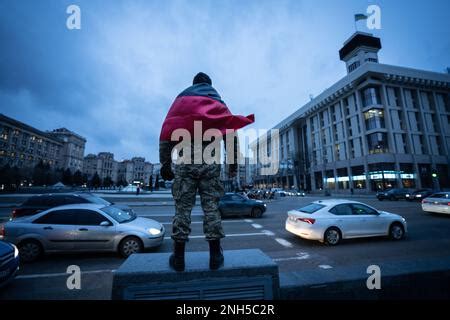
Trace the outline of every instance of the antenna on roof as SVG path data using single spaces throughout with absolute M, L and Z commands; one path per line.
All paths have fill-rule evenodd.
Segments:
M 312 94 L 310 94 L 309 97 L 311 101 L 314 99 L 314 95 Z

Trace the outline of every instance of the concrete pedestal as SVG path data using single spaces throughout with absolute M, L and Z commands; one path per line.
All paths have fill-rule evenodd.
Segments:
M 113 280 L 112 299 L 117 300 L 136 300 L 195 299 L 208 300 L 231 299 L 277 299 L 279 295 L 279 274 L 277 264 L 273 261 L 259 249 L 252 249 L 248 250 L 236 250 L 224 251 L 225 262 L 223 267 L 213 271 L 209 269 L 209 252 L 185 252 L 186 268 L 184 272 L 177 272 L 171 269 L 168 262 L 170 253 L 158 253 L 136 254 L 129 257 L 114 274 Z

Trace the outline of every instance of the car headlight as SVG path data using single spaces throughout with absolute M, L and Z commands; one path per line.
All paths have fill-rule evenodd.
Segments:
M 18 248 L 14 245 L 13 244 L 14 250 L 14 258 L 17 258 L 19 256 L 19 252 Z
M 148 228 L 148 232 L 152 235 L 157 235 L 161 233 L 162 232 L 158 229 L 154 228 L 150 228 L 149 230 Z

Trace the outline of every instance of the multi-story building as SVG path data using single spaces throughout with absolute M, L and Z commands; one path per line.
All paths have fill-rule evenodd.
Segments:
M 153 172 L 153 164 L 145 161 L 145 158 L 141 157 L 134 157 L 130 160 L 124 160 L 118 164 L 118 181 L 126 181 L 129 183 L 135 183 L 139 182 L 147 185 L 151 176 Z
M 64 168 L 69 168 L 73 172 L 77 171 L 81 171 L 83 167 L 83 162 L 86 140 L 86 139 L 75 133 L 65 128 L 60 128 L 49 132 L 49 135 L 63 141 L 63 148 L 61 156 L 62 166 Z
M 97 155 L 92 154 L 88 154 L 84 159 L 83 172 L 87 175 L 88 179 L 92 179 L 96 172 L 102 180 L 103 180 L 109 177 L 114 183 L 117 183 L 118 175 L 118 162 L 114 160 L 114 154 L 107 152 L 102 152 Z
M 280 169 L 276 176 L 260 176 L 258 171 L 254 178 L 257 185 L 266 186 L 294 187 L 311 190 L 327 189 L 334 192 L 347 192 L 351 189 L 369 192 L 390 187 L 424 188 L 449 188 L 450 132 L 450 74 L 440 73 L 382 64 L 378 61 L 378 51 L 382 48 L 380 39 L 370 34 L 357 32 L 346 41 L 339 52 L 341 60 L 346 63 L 347 75 L 274 127 L 280 131 Z M 254 152 L 261 140 L 251 146 Z
M 55 168 L 70 169 L 74 172 L 82 169 L 82 162 L 86 140 L 80 136 L 64 128 L 55 130 L 51 132 L 44 132 L 19 121 L 0 114 L 0 166 L 6 165 L 15 166 L 22 168 L 32 168 L 42 160 L 44 162 Z

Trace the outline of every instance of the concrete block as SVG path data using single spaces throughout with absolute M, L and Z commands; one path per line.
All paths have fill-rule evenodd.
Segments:
M 279 298 L 279 276 L 278 265 L 259 249 L 250 249 L 248 250 L 236 250 L 224 251 L 225 261 L 224 266 L 217 270 L 209 270 L 209 252 L 185 252 L 186 268 L 184 272 L 177 272 L 171 269 L 168 262 L 170 253 L 156 253 L 134 254 L 127 259 L 113 275 L 112 300 L 174 300 L 179 299 L 198 300 L 243 299 L 263 299 L 270 300 Z

